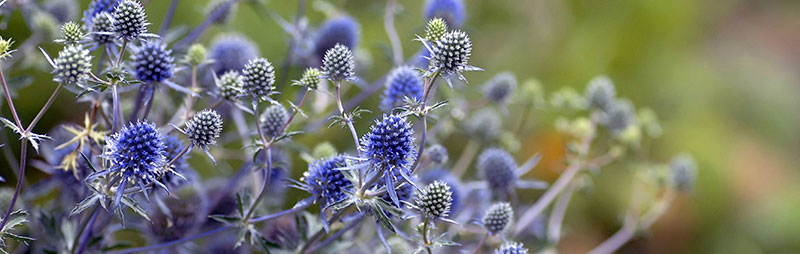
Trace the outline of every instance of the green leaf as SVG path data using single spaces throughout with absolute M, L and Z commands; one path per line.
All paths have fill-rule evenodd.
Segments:
M 23 223 L 25 223 L 29 221 L 27 219 L 28 213 L 23 210 L 18 210 L 16 211 L 15 211 L 10 214 L 6 224 L 2 230 L 4 233 L 8 232 L 15 227 Z
M 100 194 L 93 194 L 85 199 L 79 203 L 71 210 L 70 215 L 71 216 L 73 216 L 81 213 L 88 208 L 95 204 L 100 198 Z
M 244 216 L 244 206 L 240 193 L 237 192 L 236 194 L 237 200 L 237 208 L 241 218 L 245 217 Z

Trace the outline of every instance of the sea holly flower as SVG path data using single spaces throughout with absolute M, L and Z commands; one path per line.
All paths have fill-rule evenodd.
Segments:
M 536 165 L 540 159 L 540 155 L 535 155 L 521 167 L 517 165 L 513 157 L 507 152 L 501 149 L 495 148 L 490 148 L 483 151 L 478 158 L 476 166 L 489 189 L 496 198 L 505 199 L 510 195 L 515 194 L 515 188 L 522 188 L 539 189 L 546 188 L 548 184 L 541 181 L 531 181 L 521 180 L 520 177 L 526 173 Z
M 513 73 L 509 72 L 501 72 L 488 81 L 486 83 L 483 87 L 484 98 L 489 101 L 498 105 L 504 105 L 508 103 L 515 91 L 517 87 L 517 80 Z
M 607 76 L 599 76 L 592 79 L 587 86 L 585 94 L 587 106 L 592 109 L 600 110 L 604 112 L 608 112 L 611 111 L 614 105 L 616 92 L 612 82 Z
M 320 82 L 320 78 L 322 74 L 319 69 L 315 68 L 307 68 L 304 72 L 300 80 L 296 80 L 292 82 L 292 85 L 305 87 L 311 90 L 317 90 Z
M 110 44 L 114 43 L 115 39 L 114 33 L 116 30 L 114 17 L 108 12 L 100 12 L 95 15 L 88 24 L 88 30 L 94 43 L 99 46 Z
M 526 248 L 520 243 L 510 241 L 506 241 L 508 242 L 503 243 L 500 248 L 495 250 L 493 254 L 526 254 L 528 253 L 528 249 Z
M 405 99 L 408 98 L 413 99 L 418 101 L 422 99 L 423 93 L 423 80 L 418 71 L 408 66 L 402 66 L 393 70 L 389 75 L 386 82 L 386 87 L 383 94 L 380 106 L 382 111 L 386 112 L 390 111 L 394 108 L 402 105 Z
M 514 216 L 513 209 L 509 203 L 505 202 L 496 203 L 489 207 L 488 211 L 487 211 L 482 219 L 481 223 L 486 230 L 492 235 L 496 235 L 502 233 L 507 227 L 510 223 Z
M 347 156 L 341 155 L 336 155 L 317 160 L 310 164 L 307 171 L 303 175 L 299 181 L 290 180 L 292 187 L 306 191 L 312 196 L 297 203 L 299 204 L 308 202 L 315 203 L 319 203 L 321 211 L 320 212 L 325 230 L 329 231 L 329 225 L 326 219 L 326 209 L 331 208 L 336 209 L 335 205 L 342 203 L 347 201 L 354 190 L 354 185 L 348 178 L 341 169 L 347 167 Z
M 122 0 L 114 9 L 113 13 L 115 32 L 120 39 L 127 41 L 132 41 L 144 38 L 148 38 L 159 37 L 156 35 L 148 33 L 147 26 L 151 24 L 147 22 L 147 17 L 144 9 L 138 0 Z
M 405 180 L 407 184 L 415 185 L 410 175 L 411 171 L 409 167 L 415 154 L 413 131 L 411 124 L 407 122 L 407 119 L 398 115 L 384 115 L 382 119 L 376 120 L 370 131 L 361 139 L 364 160 L 371 165 L 378 177 L 382 177 L 387 187 L 387 191 L 395 205 L 399 206 L 399 200 L 395 191 L 397 185 L 403 182 L 398 180 Z M 372 186 L 366 186 L 367 189 Z M 400 179 L 396 176 L 403 177 Z
M 90 76 L 92 64 L 91 63 L 92 57 L 87 49 L 84 49 L 80 44 L 70 44 L 63 49 L 54 60 L 51 60 L 43 50 L 42 51 L 54 69 L 53 72 L 55 74 L 54 81 L 64 84 L 74 84 L 83 87 L 85 80 Z
M 678 190 L 685 191 L 690 191 L 693 189 L 696 179 L 697 170 L 697 166 L 695 161 L 690 155 L 686 154 L 682 154 L 673 158 L 669 166 L 671 175 L 671 182 Z
M 195 147 L 201 148 L 212 161 L 216 164 L 216 161 L 209 151 L 208 152 L 209 147 L 216 144 L 216 140 L 220 135 L 223 129 L 223 121 L 220 115 L 214 109 L 207 109 L 195 114 L 190 120 L 186 122 L 184 130 L 173 125 L 172 126 L 188 137 L 192 143 L 188 149 L 190 150 Z
M 425 17 L 427 21 L 436 18 L 442 18 L 449 26 L 456 27 L 461 27 L 466 17 L 466 12 L 463 0 L 428 0 L 425 5 Z
M 216 23 L 221 24 L 225 24 L 230 23 L 233 17 L 236 13 L 238 8 L 238 4 L 234 1 L 232 2 L 228 0 L 212 0 L 206 5 L 205 12 L 205 16 L 210 17 L 218 11 L 223 11 L 217 18 L 213 20 Z
M 84 15 L 83 19 L 85 26 L 90 26 L 94 23 L 94 19 L 101 13 L 113 13 L 118 4 L 119 4 L 120 0 L 92 0 L 89 4 L 88 8 L 84 11 Z
M 425 188 L 418 192 L 415 202 L 415 209 L 424 217 L 436 220 L 443 220 L 454 224 L 456 223 L 448 219 L 451 210 L 452 198 L 452 192 L 449 185 L 442 181 L 437 180 L 425 186 Z
M 614 135 L 618 136 L 630 126 L 636 124 L 635 110 L 633 104 L 626 99 L 615 100 L 609 111 L 600 116 L 599 123 L 603 125 Z
M 459 179 L 452 175 L 448 170 L 439 168 L 440 169 L 436 169 L 424 172 L 420 177 L 420 182 L 424 184 L 429 184 L 435 181 L 441 181 L 446 183 L 450 187 L 452 200 L 451 203 L 450 216 L 452 217 L 460 211 L 464 205 L 465 192 L 465 188 Z M 470 197 L 470 199 L 474 199 L 476 197 Z
M 276 80 L 274 67 L 266 58 L 257 58 L 252 60 L 251 60 L 244 66 L 243 73 L 244 80 L 243 87 L 244 90 L 247 95 L 258 101 L 269 100 L 269 96 L 275 93 L 275 87 L 273 86 Z
M 340 44 L 336 44 L 333 48 L 327 50 L 324 56 L 322 68 L 323 72 L 323 78 L 336 82 L 344 80 L 354 80 L 355 63 L 353 53 L 347 46 Z
M 69 44 L 76 44 L 80 42 L 85 39 L 86 35 L 81 26 L 74 22 L 68 22 L 61 26 L 61 32 L 63 37 L 61 39 L 57 39 L 56 42 L 60 43 Z
M 235 101 L 238 97 L 242 95 L 243 91 L 244 77 L 236 71 L 228 71 L 218 78 L 214 75 L 215 79 L 215 83 L 217 87 L 218 91 L 218 96 L 226 100 L 231 101 Z
M 167 49 L 165 44 L 159 42 L 150 41 L 146 42 L 140 47 L 135 48 L 131 59 L 133 63 L 133 68 L 136 78 L 146 84 L 160 83 L 165 81 L 173 76 L 174 68 L 174 59 L 172 56 L 172 51 Z
M 462 74 L 462 72 L 469 71 L 482 71 L 482 69 L 467 64 L 472 52 L 472 42 L 466 33 L 460 30 L 456 30 L 445 33 L 440 39 L 429 45 L 429 43 L 424 40 L 421 41 L 430 54 L 429 60 L 430 60 L 427 76 L 436 73 L 441 74 L 446 80 L 451 89 L 453 88 L 451 77 L 455 75 L 458 79 L 466 82 L 466 78 Z
M 434 18 L 429 20 L 426 26 L 424 39 L 430 42 L 434 42 L 438 40 L 444 36 L 448 29 L 447 24 L 443 19 L 439 18 Z

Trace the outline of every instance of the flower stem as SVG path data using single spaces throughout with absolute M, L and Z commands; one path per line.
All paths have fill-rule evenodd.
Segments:
M 129 40 L 125 39 L 122 44 L 120 50 L 117 60 L 115 64 L 115 67 L 119 68 L 122 62 L 122 58 L 123 58 L 127 47 L 128 41 Z
M 432 252 L 431 247 L 430 249 L 431 244 L 428 238 L 428 231 L 430 220 L 429 216 L 426 216 L 424 221 L 423 228 L 422 236 L 423 238 L 423 243 L 426 250 L 428 254 L 432 254 Z
M 79 254 L 83 252 L 91 237 L 92 232 L 92 228 L 96 220 L 99 213 L 98 205 L 96 205 L 89 220 L 84 224 L 83 228 L 79 234 L 79 238 L 76 239 L 76 243 L 80 243 L 77 249 L 74 253 Z
M 122 127 L 120 125 L 122 124 L 121 119 L 121 111 L 119 94 L 118 92 L 116 82 L 111 83 L 112 93 L 112 97 L 113 103 L 112 101 L 113 106 L 112 125 L 112 131 L 117 131 L 117 130 Z
M 19 130 L 23 130 L 24 128 L 21 122 L 16 109 L 10 94 L 2 68 L 0 68 L 0 80 L 2 83 L 2 85 L 6 101 L 8 105 Z
M 248 221 L 252 216 L 257 206 L 264 197 L 268 189 L 271 176 L 272 156 L 271 152 L 271 148 L 272 147 L 268 146 L 265 148 L 267 156 L 266 161 L 267 159 L 266 165 L 269 170 L 266 170 L 265 173 L 266 175 L 264 177 L 265 179 L 258 196 L 257 197 L 247 212 L 243 220 L 244 222 L 248 222 Z
M 559 197 L 556 202 L 549 218 L 548 225 L 547 237 L 551 244 L 556 244 L 560 241 L 561 237 L 561 229 L 563 224 L 563 220 L 571 198 L 580 185 L 576 182 L 572 182 L 568 187 Z
M 422 103 L 419 110 L 420 110 L 422 121 L 422 132 L 421 136 L 420 143 L 417 155 L 411 167 L 411 173 L 415 172 L 424 151 L 426 145 L 427 137 L 427 115 L 428 113 L 426 108 L 427 104 L 428 98 L 433 87 L 436 83 L 435 82 L 441 72 L 437 70 L 437 71 L 433 73 L 425 79 L 425 83 L 424 85 L 425 89 L 423 97 Z
M 353 138 L 356 149 L 360 154 L 361 152 L 360 145 L 358 139 L 357 133 L 351 119 L 352 116 L 348 116 L 343 107 L 341 97 L 340 89 L 341 85 L 341 81 L 336 81 L 335 83 L 336 97 L 337 105 L 340 113 L 346 122 Z
M 393 54 L 393 62 L 395 66 L 399 66 L 403 60 L 402 45 L 399 38 L 397 31 L 394 24 L 394 17 L 396 10 L 396 0 L 388 0 L 386 6 L 385 10 L 384 23 L 384 27 L 390 40 L 392 50 Z
M 16 185 L 15 191 L 9 204 L 9 206 L 0 223 L 0 229 L 4 227 L 8 221 L 10 213 L 12 212 L 16 201 L 19 195 L 21 190 L 21 186 L 24 179 L 25 171 L 26 167 L 27 147 L 27 139 L 22 139 L 21 143 L 20 168 Z

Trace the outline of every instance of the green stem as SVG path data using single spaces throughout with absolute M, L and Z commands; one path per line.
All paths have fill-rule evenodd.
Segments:
M 423 243 L 426 250 L 428 254 L 432 254 L 432 251 L 430 247 L 431 245 L 428 238 L 428 231 L 430 220 L 430 219 L 427 215 L 424 222 L 422 235 L 423 237 Z

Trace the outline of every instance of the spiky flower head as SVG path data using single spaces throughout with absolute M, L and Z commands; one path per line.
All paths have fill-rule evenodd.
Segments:
M 213 0 L 208 3 L 205 9 L 205 13 L 207 17 L 211 17 L 219 11 L 222 12 L 218 14 L 217 18 L 213 19 L 213 22 L 220 24 L 224 24 L 229 23 L 232 18 L 235 14 L 238 8 L 238 4 L 234 1 L 232 2 L 228 0 Z
M 0 38 L 0 59 L 10 56 L 10 53 L 14 51 L 10 49 L 14 42 L 10 39 L 5 39 L 1 37 Z
M 413 156 L 414 148 L 414 143 L 413 130 L 411 124 L 407 122 L 406 118 L 401 116 L 392 114 L 393 115 L 384 115 L 382 119 L 376 121 L 367 134 L 362 139 L 362 146 L 365 156 L 370 159 L 373 163 L 377 164 L 397 166 L 401 166 L 406 164 L 408 159 Z
M 118 4 L 119 4 L 120 0 L 94 0 L 89 3 L 88 8 L 84 11 L 84 15 L 83 19 L 84 23 L 88 26 L 93 23 L 94 18 L 99 14 L 104 12 L 107 13 L 113 13 Z
M 154 123 L 138 121 L 125 126 L 107 140 L 109 159 L 112 164 L 112 169 L 121 173 L 126 180 L 120 185 L 122 190 L 127 183 L 128 179 L 146 184 L 156 181 L 157 177 L 163 173 L 161 168 L 165 162 L 166 147 L 164 137 L 158 131 Z
M 476 168 L 480 171 L 481 175 L 487 183 L 490 190 L 497 196 L 504 197 L 507 192 L 514 186 L 517 179 L 516 171 L 517 167 L 517 164 L 513 157 L 507 152 L 498 148 L 488 148 L 482 152 L 477 161 Z
M 613 106 L 615 99 L 616 94 L 614 85 L 608 77 L 604 76 L 599 76 L 593 78 L 589 83 L 587 87 L 585 96 L 587 102 L 587 106 L 592 109 L 603 110 L 601 111 L 607 112 L 611 110 Z
M 528 254 L 528 249 L 524 248 L 523 244 L 515 242 L 508 241 L 503 244 L 502 244 L 500 248 L 495 250 L 494 254 Z
M 258 47 L 249 39 L 241 35 L 230 34 L 217 36 L 211 44 L 209 57 L 214 60 L 213 69 L 216 74 L 220 75 L 229 71 L 241 71 L 250 60 L 256 58 L 259 54 Z
M 207 109 L 195 114 L 186 124 L 185 132 L 194 146 L 197 146 L 205 150 L 210 146 L 216 144 L 216 140 L 222 131 L 223 127 L 223 121 L 220 115 L 215 111 L 211 109 Z
M 697 166 L 695 161 L 690 155 L 686 154 L 682 154 L 673 158 L 670 164 L 670 170 L 672 178 L 672 182 L 676 188 L 682 191 L 690 191 L 693 189 L 696 177 Z
M 191 65 L 196 66 L 201 64 L 205 62 L 206 60 L 207 55 L 207 51 L 205 47 L 201 44 L 193 44 L 188 50 L 185 57 L 185 61 Z
M 305 190 L 317 197 L 317 201 L 322 202 L 322 207 L 340 201 L 347 197 L 347 192 L 353 188 L 353 185 L 338 168 L 347 166 L 345 156 L 338 155 L 328 158 L 318 160 L 309 165 L 308 171 L 306 171 L 301 179 L 305 184 Z
M 357 47 L 359 36 L 359 25 L 353 18 L 346 16 L 328 19 L 319 29 L 314 40 L 314 53 L 317 58 L 322 59 L 328 50 L 335 47 L 337 44 L 341 44 L 351 49 Z
M 282 105 L 278 104 L 272 104 L 266 109 L 264 113 L 261 117 L 262 127 L 265 135 L 271 138 L 276 137 L 282 135 L 281 130 L 283 126 L 287 121 L 289 117 L 289 114 L 286 109 Z
M 226 100 L 232 101 L 241 95 L 242 91 L 242 87 L 244 83 L 244 77 L 236 71 L 228 71 L 221 76 L 217 81 L 217 87 L 219 90 L 219 96 Z
M 470 39 L 464 31 L 456 30 L 447 33 L 434 43 L 431 47 L 431 65 L 434 67 L 439 69 L 443 74 L 448 75 L 456 74 L 469 69 L 468 61 L 471 55 L 472 49 L 472 44 Z
M 145 10 L 137 0 L 124 0 L 117 5 L 113 13 L 115 23 L 114 24 L 118 38 L 129 41 L 139 39 L 141 35 L 147 33 L 147 27 L 150 23 L 147 23 Z
M 423 93 L 423 81 L 419 72 L 408 66 L 401 66 L 393 70 L 390 74 L 386 82 L 386 88 L 384 91 L 381 103 L 381 109 L 384 111 L 390 111 L 394 108 L 403 105 L 405 97 L 414 99 L 418 101 L 422 99 Z
M 472 114 L 466 121 L 464 127 L 468 135 L 474 137 L 483 142 L 489 142 L 495 140 L 500 135 L 502 120 L 495 111 L 489 108 L 484 108 Z
M 443 146 L 439 144 L 434 144 L 426 149 L 425 151 L 425 155 L 434 163 L 439 164 L 443 164 L 447 162 L 449 157 L 447 149 Z
M 517 87 L 517 80 L 513 73 L 509 72 L 501 72 L 488 81 L 483 87 L 483 91 L 484 95 L 487 100 L 496 104 L 503 105 L 507 103 L 511 98 L 515 91 Z
M 350 79 L 354 75 L 355 63 L 352 51 L 346 46 L 341 44 L 337 44 L 325 53 L 323 61 L 323 69 L 324 77 L 332 81 L 338 81 Z
M 446 183 L 450 187 L 452 200 L 451 202 L 450 217 L 459 212 L 463 205 L 462 204 L 464 199 L 463 195 L 466 194 L 461 182 L 458 178 L 451 174 L 449 170 L 440 168 L 426 171 L 420 176 L 420 182 L 425 184 L 429 184 L 435 181 L 441 181 Z
M 274 89 L 273 85 L 275 82 L 275 73 L 273 65 L 265 58 L 257 58 L 249 61 L 245 66 L 243 70 L 244 82 L 243 86 L 244 90 L 247 95 L 260 100 L 269 96 Z
M 488 211 L 482 219 L 482 224 L 487 230 L 490 234 L 495 235 L 501 233 L 506 229 L 510 222 L 513 218 L 514 214 L 513 209 L 509 203 L 505 202 L 496 203 L 489 207 Z
M 441 18 L 450 26 L 455 27 L 460 27 L 463 23 L 465 19 L 465 8 L 463 0 L 428 0 L 426 4 L 425 11 L 425 16 L 426 20 L 430 20 L 436 17 Z
M 419 194 L 416 200 L 416 205 L 424 216 L 432 218 L 445 218 L 449 216 L 452 199 L 452 193 L 448 184 L 442 181 L 436 181 L 427 185 Z
M 85 34 L 81 26 L 74 22 L 68 22 L 61 26 L 61 32 L 63 37 L 61 41 L 67 44 L 73 44 L 78 43 L 85 38 Z
M 174 66 L 173 62 L 172 51 L 167 49 L 164 43 L 159 42 L 149 41 L 136 49 L 131 57 L 134 71 L 137 79 L 145 83 L 157 83 L 172 78 Z
M 304 72 L 300 80 L 293 81 L 293 85 L 306 87 L 309 89 L 314 90 L 318 89 L 318 87 L 320 80 L 321 72 L 316 68 L 307 68 Z
M 108 44 L 114 42 L 115 38 L 113 34 L 116 30 L 114 24 L 115 22 L 113 16 L 108 12 L 100 12 L 93 17 L 88 25 L 91 36 L 93 41 L 99 45 L 103 45 Z
M 429 20 L 426 26 L 425 35 L 424 39 L 431 42 L 435 42 L 444 36 L 448 29 L 447 24 L 442 18 L 437 17 Z
M 66 46 L 59 54 L 57 58 L 53 60 L 55 77 L 54 80 L 63 84 L 79 84 L 87 78 L 91 70 L 91 61 L 92 57 L 89 53 L 89 51 L 78 44 L 71 44 Z
M 633 104 L 629 100 L 623 99 L 614 102 L 610 110 L 601 116 L 600 123 L 607 127 L 612 134 L 617 135 L 621 134 L 628 126 L 635 124 L 635 110 Z

